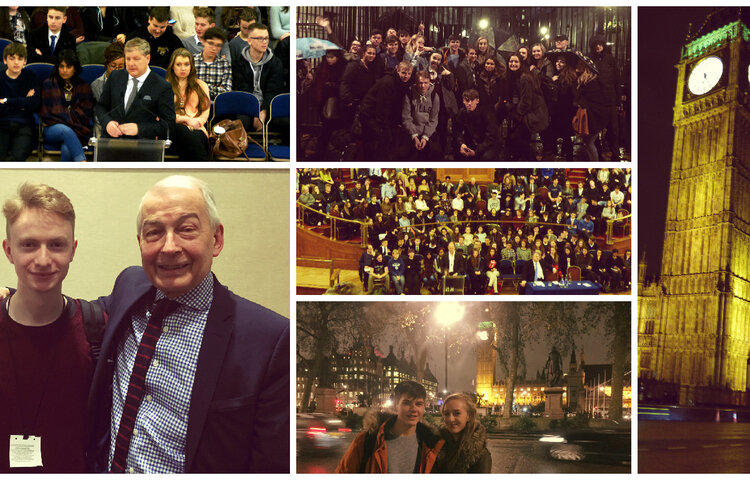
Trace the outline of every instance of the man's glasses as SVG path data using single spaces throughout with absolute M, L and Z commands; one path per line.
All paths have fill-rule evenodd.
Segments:
M 270 38 L 267 36 L 263 37 L 249 37 L 250 39 L 259 41 L 263 43 L 269 42 Z

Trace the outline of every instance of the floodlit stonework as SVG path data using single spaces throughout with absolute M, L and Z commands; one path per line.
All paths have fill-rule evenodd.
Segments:
M 746 404 L 747 375 L 750 350 L 750 150 L 750 79 L 748 73 L 749 45 L 744 24 L 733 22 L 693 40 L 685 46 L 681 60 L 676 66 L 678 76 L 673 122 L 675 131 L 660 282 L 648 284 L 645 279 L 645 264 L 639 267 L 638 345 L 639 377 L 653 389 L 642 401 L 666 399 L 671 395 L 682 404 L 717 402 L 728 404 Z M 720 81 L 706 93 L 697 96 L 687 89 L 687 81 L 695 65 L 708 56 L 720 57 L 724 67 Z

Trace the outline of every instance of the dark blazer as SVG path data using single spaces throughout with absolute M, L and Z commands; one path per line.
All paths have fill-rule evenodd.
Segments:
M 289 473 L 289 320 L 265 308 L 233 294 L 214 277 L 214 298 L 209 313 L 200 349 L 193 387 L 187 428 L 185 469 L 186 473 L 209 472 Z M 107 471 L 112 399 L 112 383 L 118 344 L 130 323 L 130 311 L 153 298 L 155 290 L 141 267 L 129 267 L 117 278 L 111 295 L 97 300 L 109 316 L 99 361 L 95 372 L 89 399 L 89 419 L 87 449 L 88 468 L 93 472 Z
M 465 275 L 465 261 L 462 254 L 457 250 L 456 250 L 454 262 L 454 273 L 460 275 Z M 446 248 L 445 254 L 442 258 L 440 262 L 439 267 L 442 273 L 449 269 L 449 254 Z
M 147 77 L 143 85 L 139 88 L 137 96 L 129 111 L 125 112 L 124 102 L 127 86 L 130 76 L 126 70 L 117 70 L 112 72 L 109 78 L 105 83 L 102 94 L 95 107 L 95 114 L 103 128 L 103 135 L 109 136 L 106 132 L 106 126 L 112 119 L 120 123 L 138 123 L 138 133 L 137 138 L 166 139 L 168 132 L 170 137 L 174 137 L 176 116 L 174 104 L 174 95 L 170 84 L 153 71 Z M 157 121 L 156 116 L 162 120 Z
M 52 54 L 49 49 L 48 28 L 46 24 L 30 32 L 27 38 L 27 47 L 28 63 L 55 63 L 55 59 L 58 53 L 65 49 L 76 50 L 76 42 L 74 37 L 67 31 L 66 26 L 62 27 L 56 40 L 55 50 Z M 43 55 L 38 55 L 35 51 L 38 48 Z
M 523 276 L 522 280 L 529 282 L 534 282 L 534 269 L 533 260 L 529 260 L 525 262 L 523 270 Z M 543 271 L 543 275 L 546 275 L 545 264 L 541 259 L 540 261 L 540 265 Z

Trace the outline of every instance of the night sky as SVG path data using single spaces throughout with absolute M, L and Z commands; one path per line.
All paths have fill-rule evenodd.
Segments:
M 659 274 L 668 194 L 668 184 L 674 134 L 672 123 L 676 84 L 676 66 L 688 31 L 689 22 L 693 22 L 693 31 L 700 27 L 711 8 L 661 7 L 638 7 L 638 99 L 639 105 L 638 134 L 638 178 L 639 226 L 638 233 L 639 251 L 642 256 L 644 250 L 649 264 L 648 275 Z
M 475 391 L 474 381 L 476 376 L 476 350 L 468 340 L 461 348 L 460 353 L 451 352 L 449 360 L 449 387 L 451 391 Z M 604 364 L 612 362 L 609 352 L 610 337 L 605 336 L 604 327 L 598 327 L 576 339 L 576 355 L 579 362 L 581 348 L 585 353 L 586 364 Z M 445 383 L 445 355 L 443 337 L 433 309 L 430 323 L 435 322 L 433 333 L 436 337 L 429 342 L 427 349 L 427 363 L 439 382 L 439 388 L 443 390 Z M 536 372 L 544 369 L 551 346 L 550 341 L 543 340 L 531 343 L 525 346 L 525 356 L 527 368 L 526 378 L 530 380 L 536 377 Z M 395 327 L 386 326 L 378 336 L 370 341 L 386 356 L 389 351 L 389 345 L 393 345 L 397 358 L 403 348 L 406 352 L 407 361 L 413 355 L 404 340 L 403 333 Z M 453 329 L 474 332 L 478 322 L 490 318 L 485 316 L 484 310 L 487 306 L 487 302 L 457 302 L 466 307 L 460 321 L 461 325 L 455 324 Z M 418 308 L 423 303 L 413 302 L 404 303 L 393 302 L 400 309 Z M 385 303 L 362 302 L 363 314 L 367 312 L 366 308 L 377 308 Z M 563 358 L 563 371 L 567 373 L 571 352 L 566 351 Z M 505 378 L 502 369 L 498 363 L 496 380 Z M 563 350 L 562 346 L 558 344 L 558 349 Z
M 476 353 L 473 347 L 463 348 L 461 355 L 449 358 L 449 386 L 452 391 L 475 391 L 475 387 L 472 383 L 476 375 Z M 585 350 L 585 359 L 587 364 L 610 364 L 612 360 L 608 353 L 608 346 L 609 338 L 604 337 L 603 329 L 598 329 L 581 337 L 578 341 L 576 356 L 580 362 L 580 349 Z M 526 346 L 525 353 L 527 372 L 526 378 L 530 380 L 535 378 L 537 371 L 543 371 L 552 345 L 542 342 L 536 342 Z M 443 389 L 445 365 L 443 343 L 439 342 L 429 347 L 428 360 L 431 370 L 439 380 L 439 387 Z M 569 369 L 570 352 L 566 352 L 563 358 L 563 372 L 567 373 Z M 497 367 L 496 380 L 502 380 L 505 376 L 502 369 L 498 363 Z M 384 353 L 388 354 L 388 347 L 383 345 Z M 469 318 L 463 321 L 471 322 Z

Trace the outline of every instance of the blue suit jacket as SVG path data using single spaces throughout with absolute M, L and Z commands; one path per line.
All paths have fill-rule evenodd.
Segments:
M 289 391 L 289 320 L 267 309 L 233 294 L 214 278 L 214 298 L 209 313 L 200 349 L 190 405 L 187 431 L 185 472 L 289 472 L 289 428 L 290 424 Z M 100 359 L 96 368 L 89 400 L 89 418 L 87 462 L 92 472 L 102 472 L 107 470 L 110 435 L 110 421 L 112 401 L 112 383 L 117 345 L 130 324 L 130 311 L 146 302 L 150 302 L 156 292 L 141 267 L 129 267 L 118 276 L 111 295 L 97 300 L 110 316 L 103 341 Z
M 102 135 L 109 136 L 106 131 L 106 126 L 110 121 L 114 120 L 121 124 L 128 123 L 136 123 L 138 127 L 137 137 L 121 137 L 126 138 L 166 139 L 168 134 L 173 138 L 176 127 L 175 121 L 176 117 L 174 102 L 174 95 L 171 85 L 152 70 L 139 89 L 135 101 L 127 112 L 124 107 L 126 89 L 130 77 L 126 70 L 117 70 L 112 72 L 104 85 L 102 93 L 94 108 L 96 116 L 103 128 Z M 158 122 L 155 117 L 161 118 Z

